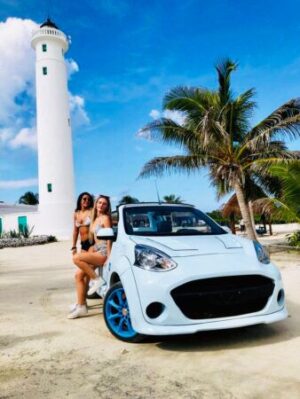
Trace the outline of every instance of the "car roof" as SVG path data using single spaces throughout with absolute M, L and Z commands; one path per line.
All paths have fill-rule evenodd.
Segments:
M 161 202 L 138 202 L 140 203 L 126 204 L 120 204 L 119 207 L 127 208 L 134 207 L 138 207 L 157 206 L 162 206 L 166 207 L 170 206 L 175 207 L 173 206 L 188 207 L 193 207 L 194 209 L 194 206 L 190 204 L 171 203 Z

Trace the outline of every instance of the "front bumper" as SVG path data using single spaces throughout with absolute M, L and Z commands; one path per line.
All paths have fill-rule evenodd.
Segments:
M 257 316 L 237 317 L 232 319 L 217 321 L 208 321 L 197 324 L 189 325 L 179 325 L 175 326 L 167 325 L 156 325 L 150 324 L 146 322 L 140 322 L 136 325 L 133 324 L 134 329 L 138 332 L 142 334 L 149 335 L 170 335 L 189 334 L 193 334 L 202 331 L 206 331 L 224 329 L 236 328 L 260 324 L 269 324 L 283 320 L 287 318 L 288 314 L 286 307 L 277 312 L 270 314 Z
M 280 274 L 273 265 L 262 265 L 250 258 L 243 259 L 243 265 L 240 264 L 241 256 L 226 256 L 226 265 L 221 254 L 208 257 L 186 257 L 181 259 L 177 268 L 169 272 L 151 272 L 133 267 L 123 274 L 122 281 L 128 300 L 133 328 L 139 333 L 148 335 L 191 334 L 200 331 L 233 328 L 259 324 L 267 324 L 282 320 L 288 316 L 284 301 L 278 303 L 278 292 L 283 289 Z M 272 279 L 274 283 L 273 292 L 263 309 L 253 313 L 224 317 L 204 319 L 192 319 L 185 316 L 176 304 L 171 295 L 173 289 L 187 282 L 199 279 L 240 275 L 259 275 Z M 146 311 L 148 305 L 154 302 L 163 303 L 164 311 L 156 318 L 149 318 Z

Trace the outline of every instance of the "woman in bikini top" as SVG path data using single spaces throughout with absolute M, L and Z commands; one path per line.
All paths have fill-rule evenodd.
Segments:
M 80 237 L 81 247 L 81 251 L 88 251 L 91 245 L 92 245 L 89 240 L 89 229 L 91 221 L 91 216 L 93 205 L 93 197 L 88 192 L 84 192 L 79 195 L 77 201 L 77 205 L 74 214 L 73 244 L 71 249 L 74 256 L 77 251 L 77 245 L 78 237 Z
M 73 262 L 78 268 L 78 278 L 76 279 L 77 301 L 76 307 L 73 310 L 68 316 L 69 319 L 74 319 L 83 316 L 87 313 L 86 298 L 86 290 L 87 286 L 84 280 L 86 276 L 91 281 L 91 285 L 88 291 L 88 295 L 91 295 L 105 283 L 103 279 L 95 273 L 95 268 L 105 266 L 105 263 L 110 254 L 111 248 L 111 241 L 99 240 L 96 235 L 100 227 L 111 227 L 111 207 L 109 197 L 101 195 L 95 202 L 91 218 L 90 231 L 90 239 L 95 239 L 95 245 L 91 246 L 88 252 L 83 252 L 73 255 Z
M 103 216 L 99 216 L 99 224 L 96 223 L 95 225 L 90 228 L 90 232 L 93 236 L 94 242 L 95 242 L 93 248 L 95 252 L 98 252 L 104 255 L 105 256 L 107 256 L 107 240 L 100 240 L 97 238 L 97 234 L 100 229 L 105 227 L 105 221 L 103 220 Z

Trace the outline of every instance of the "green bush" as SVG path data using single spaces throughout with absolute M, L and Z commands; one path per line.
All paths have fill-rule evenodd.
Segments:
M 289 235 L 288 236 L 287 240 L 288 240 L 289 245 L 299 248 L 300 248 L 300 230 L 297 231 Z
M 21 238 L 21 233 L 15 230 L 10 230 L 8 233 L 8 237 L 11 238 Z
M 55 236 L 49 235 L 47 238 L 47 242 L 50 242 L 48 243 L 53 242 L 57 242 L 57 238 Z
M 29 238 L 32 233 L 32 232 L 34 228 L 34 226 L 30 228 L 30 227 L 27 226 L 27 225 L 23 227 L 21 231 L 20 229 L 20 236 L 24 238 Z

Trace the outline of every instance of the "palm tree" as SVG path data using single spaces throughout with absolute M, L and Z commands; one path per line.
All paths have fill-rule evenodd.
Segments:
M 34 194 L 33 192 L 29 191 L 27 191 L 20 197 L 18 202 L 21 204 L 31 205 L 35 205 L 39 203 L 38 197 L 38 193 Z
M 179 204 L 185 203 L 184 202 L 179 195 L 177 198 L 174 194 L 169 194 L 171 195 L 167 195 L 163 197 L 164 201 L 168 203 L 172 203 Z
M 137 198 L 133 197 L 129 196 L 131 195 L 126 195 L 124 196 L 123 196 L 119 202 L 119 204 L 132 204 L 137 203 L 140 201 Z
M 231 73 L 236 70 L 237 64 L 228 59 L 216 66 L 218 77 L 219 86 L 217 90 L 210 90 L 202 88 L 184 87 L 176 87 L 164 96 L 163 109 L 182 112 L 184 117 L 184 122 L 180 124 L 168 118 L 162 118 L 154 121 L 144 127 L 142 131 L 151 132 L 152 137 L 169 144 L 176 144 L 185 151 L 184 155 L 164 157 L 156 157 L 145 164 L 140 174 L 141 177 L 157 176 L 162 174 L 166 171 L 180 171 L 191 172 L 207 166 L 212 184 L 216 187 L 219 195 L 233 191 L 235 192 L 249 238 L 256 239 L 256 234 L 251 219 L 249 208 L 245 194 L 245 184 L 246 176 L 261 176 L 265 174 L 270 165 L 283 160 L 288 163 L 293 157 L 279 138 L 289 137 L 294 138 L 299 136 L 300 114 L 300 99 L 293 99 L 282 105 L 256 126 L 251 127 L 250 122 L 256 104 L 253 100 L 254 89 L 250 89 L 235 97 L 231 90 L 230 81 Z

